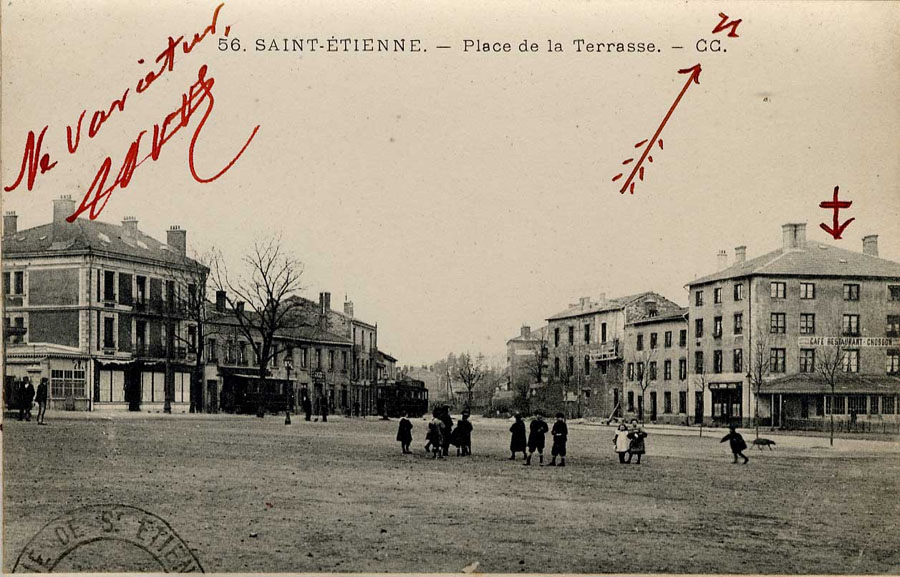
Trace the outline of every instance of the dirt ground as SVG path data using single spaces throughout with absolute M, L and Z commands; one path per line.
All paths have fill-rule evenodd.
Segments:
M 194 551 L 206 571 L 455 572 L 476 561 L 484 572 L 751 573 L 900 573 L 900 448 L 897 443 L 839 439 L 831 449 L 826 439 L 778 436 L 776 451 L 749 451 L 750 465 L 734 465 L 720 430 L 705 430 L 703 438 L 649 428 L 648 453 L 641 465 L 619 465 L 612 449 L 613 428 L 571 425 L 567 468 L 529 467 L 508 460 L 508 422 L 474 419 L 473 457 L 432 460 L 423 453 L 425 421 L 414 420 L 414 455 L 400 455 L 395 422 L 333 418 L 327 423 L 307 423 L 298 417 L 287 427 L 282 419 L 211 415 L 76 417 L 51 414 L 46 427 L 7 419 L 3 424 L 3 566 L 9 571 L 29 539 L 51 520 L 82 505 L 113 503 L 138 506 L 166 520 Z M 126 568 L 115 548 L 96 542 L 57 569 L 73 570 Z

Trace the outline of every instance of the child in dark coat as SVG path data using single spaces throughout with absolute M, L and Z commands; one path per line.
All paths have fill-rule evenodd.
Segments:
M 433 419 L 428 425 L 428 432 L 426 436 L 426 443 L 425 447 L 426 453 L 430 450 L 433 458 L 443 458 L 442 453 L 443 436 L 442 433 L 443 423 L 439 418 L 440 412 L 437 408 L 433 412 Z
M 526 458 L 525 465 L 530 465 L 533 454 L 536 450 L 539 454 L 539 462 L 543 466 L 543 451 L 545 444 L 545 435 L 549 430 L 548 423 L 544 422 L 542 414 L 537 413 L 536 418 L 532 420 L 529 427 L 530 429 L 528 441 L 528 448 L 529 452 Z
M 407 454 L 411 453 L 410 448 L 409 448 L 412 441 L 412 432 L 413 426 L 407 417 L 406 413 L 404 412 L 399 422 L 398 430 L 396 440 L 400 442 L 403 454 Z
M 637 460 L 635 464 L 641 464 L 641 458 L 645 451 L 645 439 L 647 434 L 642 427 L 635 425 L 632 431 L 629 432 L 627 436 L 630 441 L 629 447 L 629 451 L 626 463 L 631 463 L 632 457 L 636 456 Z
M 728 434 L 724 436 L 720 442 L 728 441 L 733 455 L 733 463 L 736 463 L 739 456 L 743 458 L 743 463 L 747 464 L 749 460 L 742 452 L 747 449 L 747 445 L 742 436 L 736 430 L 735 425 L 730 425 Z
M 548 466 L 556 466 L 556 458 L 560 456 L 560 467 L 565 467 L 566 447 L 568 430 L 565 421 L 563 413 L 559 412 L 556 415 L 556 421 L 551 430 L 551 434 L 553 437 L 553 445 L 551 451 L 552 459 Z
M 525 424 L 520 414 L 515 414 L 515 421 L 509 430 L 511 433 L 510 449 L 511 453 L 510 460 L 515 460 L 516 452 L 523 452 L 523 457 L 527 458 L 526 451 L 527 446 L 526 439 L 526 431 Z
M 470 411 L 463 411 L 461 420 L 458 422 L 453 434 L 453 441 L 457 448 L 457 456 L 467 456 L 471 455 L 471 435 L 473 428 L 472 424 L 468 419 L 470 415 Z

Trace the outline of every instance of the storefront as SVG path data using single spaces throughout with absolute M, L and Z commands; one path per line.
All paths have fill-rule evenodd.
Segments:
M 708 386 L 711 394 L 712 406 L 712 418 L 714 423 L 726 425 L 731 424 L 740 425 L 743 419 L 742 404 L 742 383 L 728 382 L 730 383 L 710 383 Z

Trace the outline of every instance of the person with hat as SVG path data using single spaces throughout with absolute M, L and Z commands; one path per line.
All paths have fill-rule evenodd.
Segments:
M 729 426 L 729 433 L 722 438 L 720 442 L 724 442 L 728 441 L 733 455 L 733 464 L 736 464 L 739 456 L 743 458 L 743 464 L 747 464 L 749 460 L 748 457 L 743 454 L 743 451 L 747 449 L 747 445 L 741 434 L 737 432 L 734 423 Z
M 407 417 L 406 411 L 403 411 L 400 419 L 396 438 L 401 444 L 402 454 L 411 454 L 410 445 L 413 439 L 412 435 L 413 425 Z
M 551 451 L 551 462 L 548 466 L 556 466 L 556 458 L 560 456 L 560 467 L 565 467 L 566 447 L 568 431 L 564 415 L 561 411 L 556 414 L 556 421 L 551 430 L 551 434 L 553 438 L 553 443 Z
M 539 463 L 543 466 L 543 449 L 545 445 L 545 434 L 550 430 L 547 424 L 543 419 L 543 415 L 537 411 L 535 418 L 531 422 L 529 426 L 528 448 L 529 452 L 526 458 L 524 465 L 530 465 L 534 451 L 539 452 Z
M 635 424 L 632 430 L 627 435 L 630 441 L 626 463 L 631 463 L 632 457 L 636 455 L 637 459 L 636 464 L 641 464 L 641 457 L 645 452 L 646 448 L 644 439 L 648 436 L 641 425 Z
M 40 380 L 38 388 L 37 388 L 35 400 L 38 406 L 37 422 L 40 426 L 45 424 L 44 420 L 47 406 L 48 396 L 48 379 L 45 377 Z
M 442 451 L 442 446 L 443 442 L 442 435 L 442 431 L 443 424 L 439 417 L 441 411 L 436 407 L 432 412 L 433 419 L 428 425 L 428 432 L 426 436 L 426 442 L 425 449 L 426 453 L 432 451 L 432 458 L 443 458 Z
M 512 425 L 509 430 L 511 433 L 510 449 L 511 453 L 509 460 L 515 460 L 516 454 L 518 452 L 522 452 L 524 457 L 527 459 L 526 448 L 527 448 L 526 437 L 526 431 L 525 424 L 520 414 L 516 412 L 515 417 L 515 421 Z
M 457 456 L 467 456 L 471 455 L 471 435 L 473 427 L 469 420 L 470 410 L 464 410 L 460 422 L 459 420 L 453 433 L 454 443 L 457 447 Z

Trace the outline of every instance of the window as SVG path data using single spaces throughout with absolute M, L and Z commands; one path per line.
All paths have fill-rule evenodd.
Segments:
M 636 367 L 636 378 L 639 382 L 643 381 L 644 373 L 644 363 L 642 362 L 637 362 Z
M 678 412 L 682 414 L 686 414 L 687 404 L 687 391 L 680 391 L 679 394 L 678 408 Z
M 859 336 L 859 314 L 844 314 L 842 320 L 842 332 L 843 336 Z
M 137 292 L 136 296 L 135 303 L 139 305 L 144 305 L 146 302 L 147 291 L 146 293 L 147 286 L 146 277 L 142 276 L 137 276 L 136 279 Z
M 583 360 L 584 372 L 586 376 L 590 375 L 590 359 L 589 355 L 585 355 Z
M 704 360 L 702 351 L 695 351 L 695 368 L 694 370 L 695 374 L 702 374 L 704 371 Z
M 634 400 L 635 396 L 633 391 L 628 391 L 627 396 L 628 408 L 628 412 L 634 412 L 635 409 L 634 404 Z
M 733 297 L 734 301 L 742 301 L 744 296 L 743 285 L 742 283 L 735 283 L 733 286 Z
M 695 306 L 702 306 L 703 304 L 703 290 L 699 290 L 695 292 Z
M 554 359 L 554 375 L 557 377 L 561 376 L 560 375 L 560 360 L 557 356 Z
M 574 357 L 570 356 L 567 359 L 567 375 L 571 377 L 574 373 Z
M 603 322 L 605 323 L 601 323 L 601 342 L 606 342 L 607 340 L 607 323 Z
M 772 373 L 785 373 L 785 358 L 786 350 L 783 348 L 772 348 L 770 351 L 770 364 L 769 368 Z
M 858 414 L 867 414 L 867 400 L 866 396 L 860 395 L 852 395 L 847 397 L 848 405 L 848 412 Z
M 235 360 L 234 353 L 234 344 L 231 340 L 227 340 L 225 348 L 225 364 L 234 364 Z
M 852 350 L 845 350 L 843 354 L 842 363 L 842 367 L 845 372 L 852 373 L 859 373 L 859 350 L 854 349 Z
M 584 342 L 586 343 L 590 343 L 591 328 L 590 324 L 584 324 Z
M 247 365 L 248 361 L 246 354 L 246 342 L 240 342 L 238 345 L 238 365 Z
M 679 332 L 679 345 L 680 347 L 684 347 L 686 346 L 687 338 L 687 330 L 682 328 Z
M 879 405 L 879 401 L 880 397 L 874 395 L 869 397 L 869 413 L 875 415 L 880 413 Z
M 713 336 L 716 338 L 720 338 L 722 335 L 722 325 L 723 325 L 721 316 L 714 317 L 714 321 Z
M 51 370 L 50 397 L 56 399 L 64 399 L 69 397 L 78 398 L 86 398 L 85 375 L 85 370 L 55 370 Z
M 193 353 L 196 352 L 197 338 L 197 327 L 191 324 L 188 328 L 188 342 L 189 352 Z
M 301 347 L 300 352 L 300 364 L 301 368 L 307 368 L 308 364 L 308 349 L 304 347 Z
M 672 380 L 672 360 L 668 359 L 664 361 L 664 380 Z
M 672 331 L 666 331 L 664 335 L 664 344 L 665 348 L 671 348 L 673 341 L 672 336 L 673 338 Z
M 715 288 L 714 291 L 714 304 L 718 304 L 722 303 L 722 289 L 720 288 Z
M 695 337 L 700 339 L 703 335 L 703 320 L 702 318 L 700 319 L 695 319 Z
M 208 360 L 214 363 L 218 361 L 217 354 L 217 342 L 215 338 L 210 338 L 207 340 L 206 351 L 206 356 Z
M 554 329 L 554 345 L 555 347 L 559 347 L 560 339 L 560 332 L 558 327 Z
M 882 414 L 895 414 L 895 401 L 893 396 L 882 396 L 881 401 L 881 408 Z
M 770 282 L 770 297 L 774 299 L 784 299 L 786 296 L 786 283 L 782 282 Z
M 733 349 L 733 373 L 743 373 L 743 360 L 742 349 Z
M 652 381 L 657 380 L 658 375 L 657 370 L 657 361 L 650 361 L 648 365 L 649 379 Z
M 888 290 L 889 288 L 889 300 L 894 301 L 900 301 L 900 285 L 889 285 Z
M 891 337 L 895 337 L 900 336 L 900 315 L 887 315 L 887 321 L 886 336 Z
M 638 334 L 636 337 L 636 349 L 639 351 L 643 350 L 644 347 L 643 334 Z
M 843 284 L 843 299 L 846 301 L 859 301 L 859 290 L 860 286 L 857 284 Z
M 599 365 L 601 370 L 601 374 L 607 374 L 608 366 L 608 362 L 602 361 L 598 361 L 598 365 Z
M 658 348 L 658 334 L 655 332 L 651 333 L 650 334 L 650 349 L 654 349 Z
M 800 318 L 800 334 L 815 334 L 815 314 L 811 313 L 801 313 Z
M 104 271 L 104 283 L 103 300 L 107 302 L 115 302 L 115 272 L 111 271 Z
M 736 335 L 742 334 L 743 322 L 743 313 L 735 313 L 733 319 L 734 329 L 733 333 Z
M 785 333 L 786 329 L 786 313 L 771 313 L 770 318 L 770 333 L 781 334 Z
M 348 355 L 347 351 L 342 351 L 342 369 L 345 373 L 348 369 Z M 288 356 L 292 356 L 290 353 Z
M 886 365 L 886 374 L 896 374 L 900 373 L 900 350 L 887 350 Z
M 315 364 L 314 367 L 317 371 L 322 369 L 322 353 L 321 349 L 317 348 L 314 354 L 314 360 Z
M 627 370 L 627 376 L 629 381 L 633 381 L 635 377 L 635 368 L 634 363 L 628 363 Z
M 723 355 L 721 350 L 714 350 L 713 356 L 714 366 L 714 372 L 718 374 L 718 373 L 722 373 L 723 367 Z
M 568 329 L 568 344 L 573 346 L 574 342 L 574 326 L 569 326 Z
M 825 410 L 827 414 L 845 414 L 845 397 L 841 396 L 834 396 L 828 395 L 826 398 L 826 408 Z
M 103 317 L 103 348 L 115 348 L 115 317 Z
M 13 281 L 12 286 L 12 294 L 17 296 L 24 295 L 24 271 L 14 271 L 12 274 Z
M 664 394 L 664 403 L 663 412 L 668 414 L 672 412 L 672 399 L 671 392 L 667 391 Z
M 815 299 L 815 283 L 800 282 L 800 299 Z
M 335 351 L 333 350 L 329 350 L 328 353 L 328 370 L 333 372 L 335 368 Z
M 679 361 L 679 379 L 683 381 L 687 379 L 687 362 L 686 358 L 680 358 Z
M 800 365 L 799 367 L 800 373 L 813 373 L 815 370 L 815 349 L 800 349 Z

